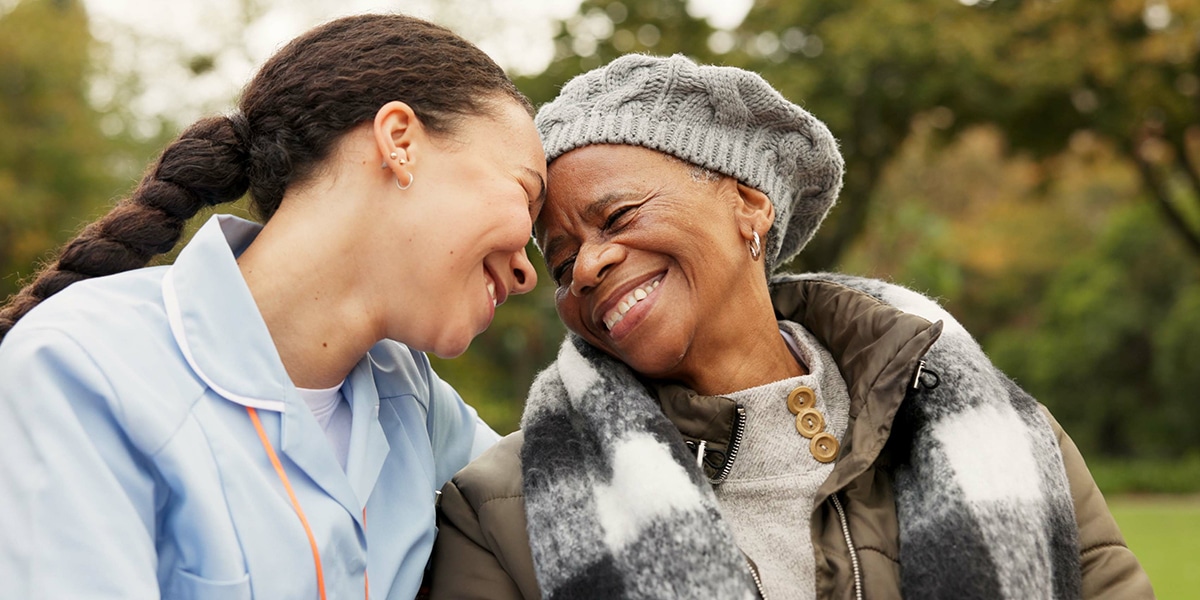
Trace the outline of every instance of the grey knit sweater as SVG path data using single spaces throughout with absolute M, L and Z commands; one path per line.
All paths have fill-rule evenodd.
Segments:
M 825 430 L 841 441 L 847 426 L 850 399 L 843 379 L 831 355 L 799 324 L 783 321 L 780 328 L 809 374 L 775 382 L 727 395 L 747 409 L 746 435 L 728 479 L 714 489 L 722 514 L 731 526 L 737 545 L 756 563 L 767 596 L 773 599 L 810 599 L 815 597 L 815 569 L 810 521 L 817 490 L 833 469 L 833 463 L 819 463 L 809 450 L 809 441 L 796 431 L 794 417 L 785 405 L 788 393 L 798 386 L 807 386 L 816 392 L 816 407 L 826 419 Z

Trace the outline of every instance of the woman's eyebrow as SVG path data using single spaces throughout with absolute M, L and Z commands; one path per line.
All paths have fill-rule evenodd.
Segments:
M 545 180 L 541 174 L 534 170 L 528 167 L 523 167 L 524 170 L 538 181 L 540 189 L 536 197 L 533 201 L 535 205 L 535 211 L 539 213 L 545 202 L 547 193 L 547 188 Z
M 630 191 L 622 192 L 610 192 L 605 194 L 585 207 L 581 213 L 585 220 L 591 220 L 596 218 L 605 213 L 612 204 L 622 201 L 632 199 L 639 199 L 644 195 L 639 193 Z

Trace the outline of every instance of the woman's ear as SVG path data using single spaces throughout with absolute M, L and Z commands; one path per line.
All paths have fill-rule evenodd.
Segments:
M 773 224 L 775 217 L 774 205 L 765 193 L 739 182 L 737 184 L 738 200 L 735 211 L 741 233 L 747 240 L 752 238 L 754 232 L 758 232 L 763 238 Z
M 389 168 L 402 179 L 408 178 L 407 165 L 411 165 L 425 145 L 426 134 L 419 119 L 408 104 L 398 101 L 391 101 L 382 106 L 377 112 L 373 125 L 373 133 L 381 158 L 382 168 Z

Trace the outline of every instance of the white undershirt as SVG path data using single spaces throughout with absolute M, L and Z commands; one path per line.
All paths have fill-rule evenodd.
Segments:
M 324 431 L 342 469 L 346 470 L 352 420 L 350 405 L 341 392 L 344 381 L 336 386 L 324 389 L 296 388 L 300 396 L 305 402 Z

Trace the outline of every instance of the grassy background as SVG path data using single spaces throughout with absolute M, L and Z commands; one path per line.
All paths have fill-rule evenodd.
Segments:
M 1150 577 L 1158 599 L 1195 598 L 1200 594 L 1200 570 L 1196 566 L 1196 557 L 1200 555 L 1200 495 L 1172 496 L 1152 495 L 1108 495 L 1109 506 L 1129 545 Z

